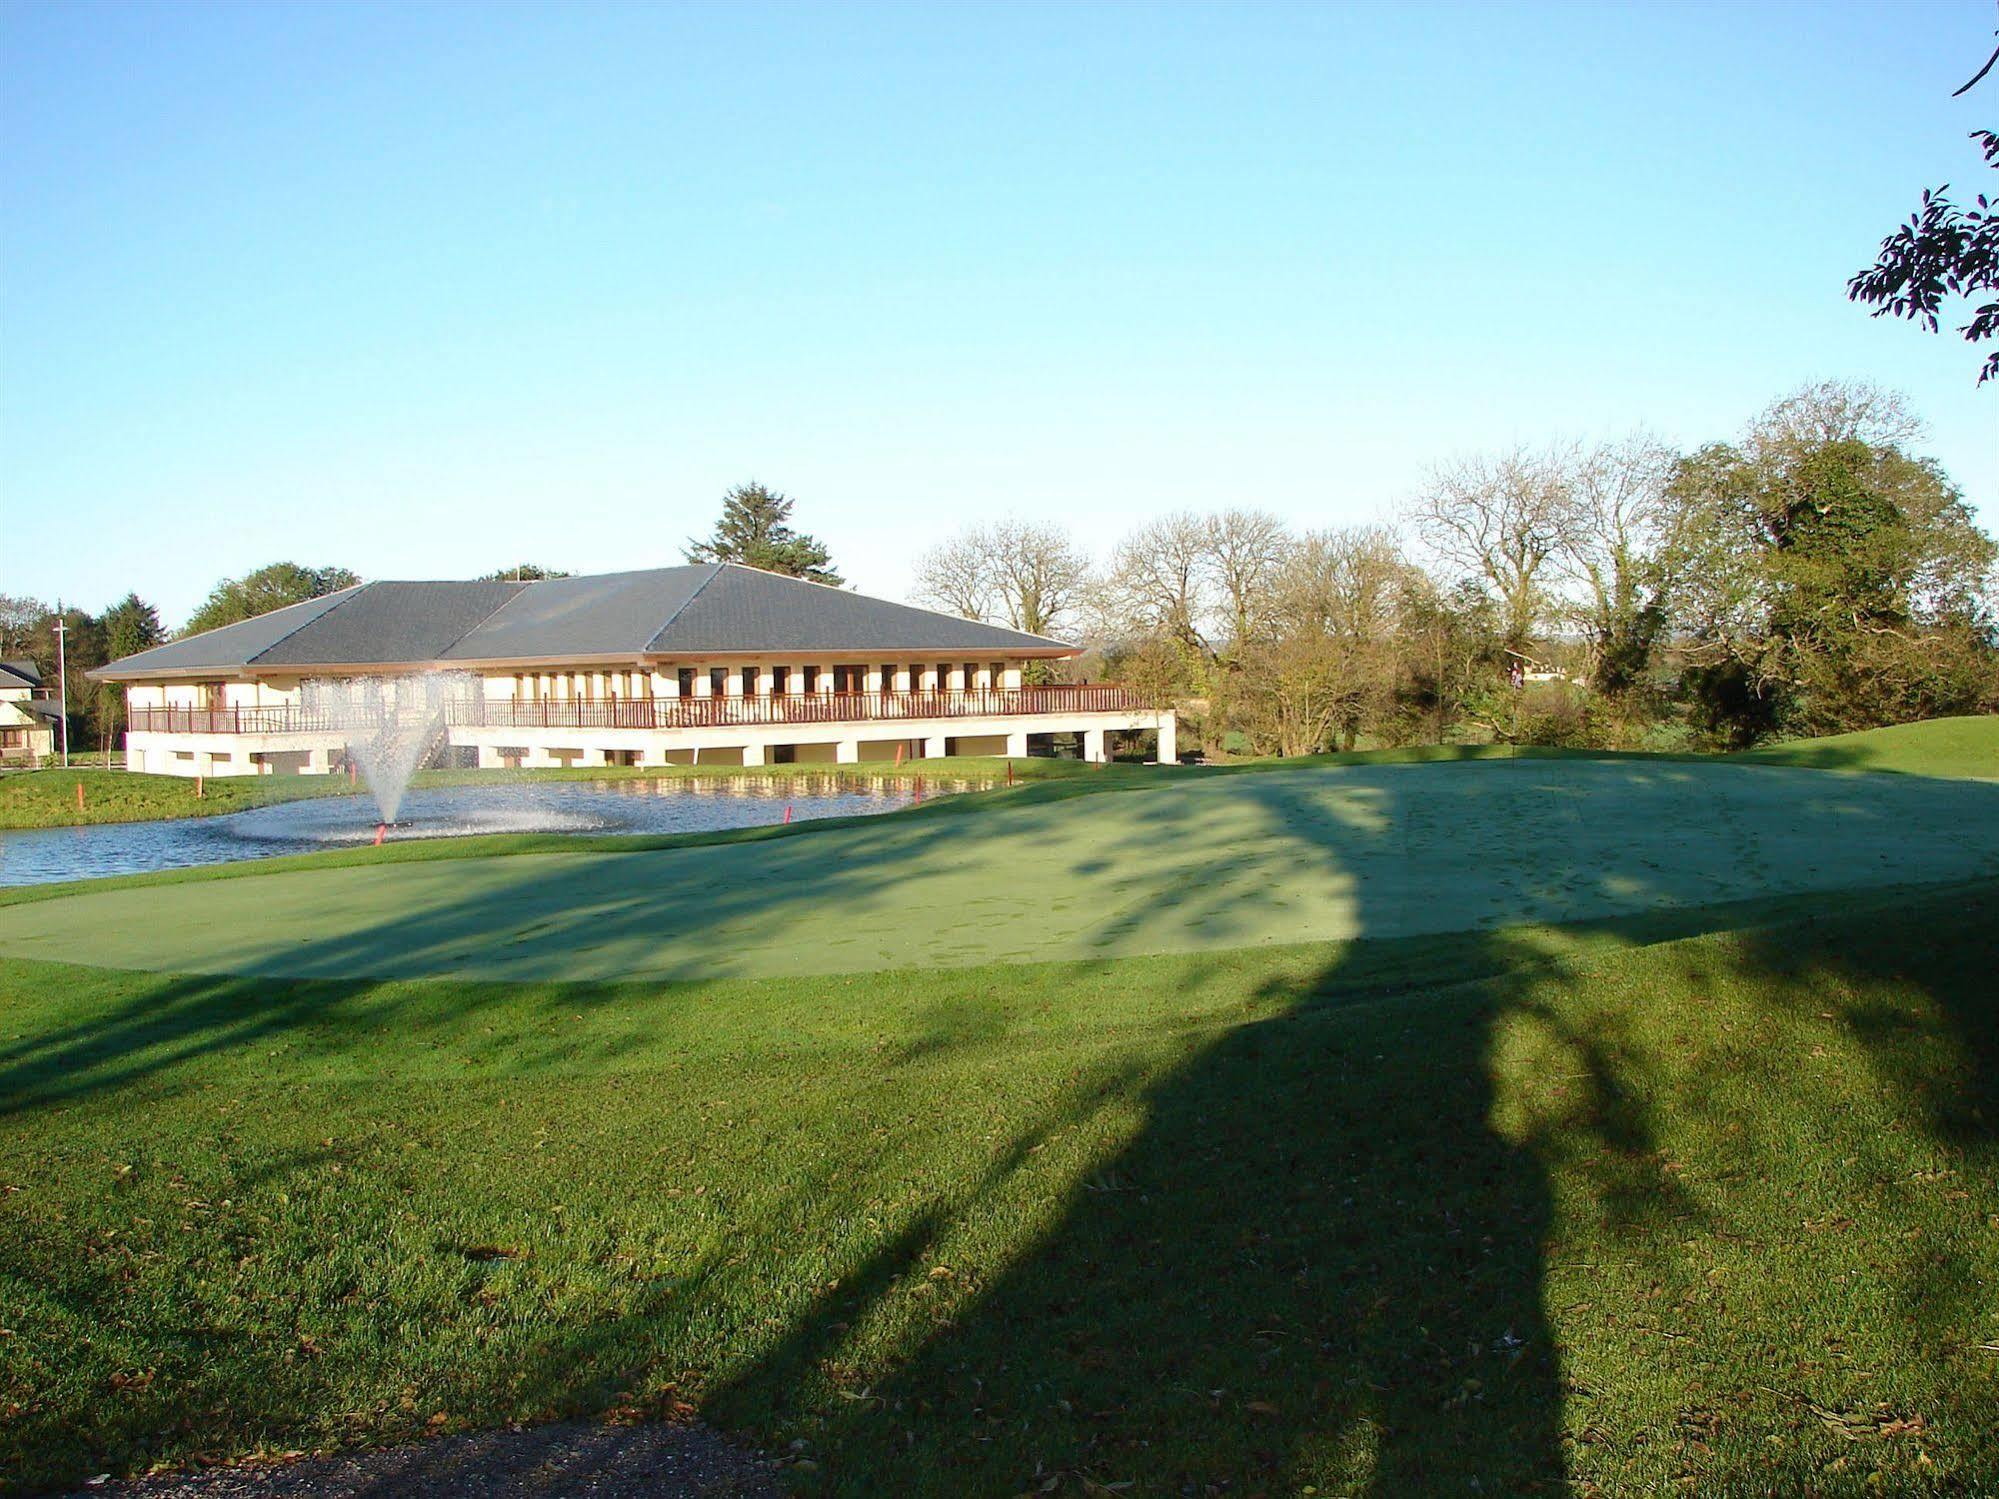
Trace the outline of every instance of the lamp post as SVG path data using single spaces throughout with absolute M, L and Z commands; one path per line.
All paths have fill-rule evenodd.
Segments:
M 58 643 L 59 665 L 59 721 L 61 737 L 62 767 L 67 770 L 69 763 L 69 745 L 67 719 L 66 658 L 66 623 L 59 612 L 53 629 Z

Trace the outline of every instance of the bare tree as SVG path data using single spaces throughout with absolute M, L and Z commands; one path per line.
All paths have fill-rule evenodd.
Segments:
M 1638 684 L 1669 626 L 1672 586 L 1687 557 L 1688 510 L 1674 503 L 1670 490 L 1676 455 L 1648 435 L 1636 434 L 1626 439 L 1573 453 L 1562 480 L 1569 501 L 1554 564 L 1569 590 L 1563 611 L 1589 644 L 1591 682 L 1602 691 L 1618 695 Z
M 1437 469 L 1410 514 L 1418 536 L 1445 567 L 1459 577 L 1474 578 L 1490 593 L 1500 614 L 1503 646 L 1514 651 L 1527 651 L 1548 608 L 1549 563 L 1563 545 L 1570 518 L 1569 455 L 1559 450 L 1543 453 L 1516 450 L 1502 456 L 1469 458 Z
M 1210 518 L 1206 524 L 1205 563 L 1222 616 L 1219 625 L 1229 646 L 1238 650 L 1260 637 L 1269 626 L 1274 602 L 1274 584 L 1292 552 L 1292 536 L 1283 522 L 1267 512 L 1232 508 Z
M 972 528 L 927 550 L 917 563 L 914 585 L 910 597 L 919 604 L 971 620 L 989 620 L 993 605 L 993 578 L 988 553 L 980 529 Z
M 1115 637 L 1163 636 L 1202 662 L 1211 662 L 1216 654 L 1210 638 L 1216 611 L 1209 564 L 1209 522 L 1191 513 L 1179 512 L 1152 523 L 1124 539 L 1114 552 L 1099 602 L 1099 626 L 1104 634 Z
M 919 563 L 914 597 L 930 606 L 1037 635 L 1051 635 L 1073 623 L 1086 590 L 1090 571 L 1088 560 L 1064 530 L 1011 519 L 971 529 L 929 551 Z
M 1876 447 L 1906 447 L 1924 433 L 1923 421 L 1911 412 L 1903 394 L 1863 381 L 1824 380 L 1804 387 L 1767 407 L 1751 425 L 1746 445 L 1753 459 L 1760 463 L 1781 462 L 1800 453 L 1831 443 L 1857 441 Z
M 1080 606 L 1091 574 L 1088 560 L 1066 533 L 1057 527 L 1005 520 L 990 529 L 992 571 L 996 592 L 1007 622 L 1012 628 L 1034 635 L 1050 635 L 1072 622 Z
M 1238 713 L 1247 730 L 1285 755 L 1311 753 L 1331 745 L 1353 750 L 1361 732 L 1379 722 L 1393 704 L 1396 683 L 1395 630 L 1399 591 L 1407 566 L 1389 533 L 1379 527 L 1310 533 L 1292 547 L 1271 585 L 1272 632 L 1243 651 Z

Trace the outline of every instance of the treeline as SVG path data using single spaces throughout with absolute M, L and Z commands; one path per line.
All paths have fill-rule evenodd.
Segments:
M 1999 639 L 1995 639 L 1994 546 L 1939 466 L 1909 450 L 1919 428 L 1899 398 L 1867 386 L 1827 382 L 1772 405 L 1737 439 L 1678 454 L 1643 436 L 1605 445 L 1561 445 L 1466 459 L 1435 469 L 1421 494 L 1391 522 L 1300 533 L 1257 509 L 1167 516 L 1131 534 L 1098 566 L 1057 528 L 1009 522 L 973 529 L 924 556 L 916 596 L 937 608 L 1092 644 L 1082 668 L 1179 702 L 1193 736 L 1210 752 L 1305 753 L 1372 743 L 1491 741 L 1583 746 L 1723 748 L 1999 708 Z

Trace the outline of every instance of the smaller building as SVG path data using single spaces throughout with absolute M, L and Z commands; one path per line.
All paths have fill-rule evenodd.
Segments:
M 0 764 L 36 765 L 55 751 L 60 708 L 53 693 L 46 688 L 38 668 L 29 659 L 0 660 Z

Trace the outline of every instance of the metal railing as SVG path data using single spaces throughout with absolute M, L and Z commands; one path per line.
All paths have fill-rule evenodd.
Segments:
M 1143 711 L 1151 706 L 1141 695 L 1114 683 L 961 691 L 842 693 L 637 699 L 456 700 L 445 705 L 446 721 L 451 727 L 661 729 L 868 722 Z M 133 707 L 126 727 L 137 732 L 233 734 L 237 733 L 334 732 L 380 724 L 381 715 L 352 710 L 329 711 L 280 706 L 235 708 Z

